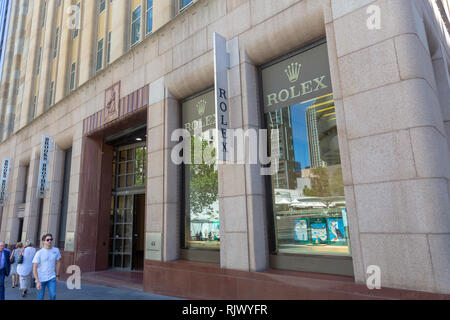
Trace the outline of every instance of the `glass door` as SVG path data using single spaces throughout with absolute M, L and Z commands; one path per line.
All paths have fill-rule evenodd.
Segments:
M 136 144 L 118 148 L 114 151 L 113 170 L 113 186 L 111 202 L 110 221 L 109 265 L 112 268 L 128 270 L 132 270 L 135 265 L 133 261 L 133 241 L 135 237 L 136 226 L 134 217 L 136 214 L 135 195 L 141 194 L 145 194 L 145 162 L 146 148 L 145 143 Z
M 110 266 L 114 268 L 127 269 L 131 269 L 132 248 L 133 228 L 133 196 L 118 195 L 120 196 L 113 196 L 112 200 L 113 208 L 110 218 Z

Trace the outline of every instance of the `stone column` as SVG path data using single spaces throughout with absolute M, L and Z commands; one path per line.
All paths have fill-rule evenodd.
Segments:
M 21 235 L 18 234 L 19 228 L 19 221 L 17 215 L 18 209 L 18 205 L 23 204 L 23 199 L 25 182 L 26 168 L 25 166 L 21 166 L 19 161 L 17 160 L 12 167 L 10 173 L 8 185 L 9 192 L 9 196 L 7 210 L 4 211 L 8 213 L 8 225 L 7 230 L 10 231 L 10 242 L 15 243 L 16 241 Z
M 81 175 L 81 166 L 82 144 L 83 139 L 82 137 L 83 123 L 81 120 L 76 127 L 73 139 L 72 152 L 70 179 L 70 183 L 68 205 L 65 248 L 63 249 L 67 252 L 74 252 L 75 248 L 75 234 L 77 226 L 78 208 L 78 200 L 81 189 L 79 188 Z
M 236 147 L 240 144 L 235 144 L 233 149 L 235 153 L 232 164 L 219 165 L 219 191 L 221 242 L 221 268 L 248 271 L 258 271 L 266 269 L 268 265 L 267 233 L 265 225 L 265 213 L 264 180 L 260 173 L 260 166 L 256 164 L 250 164 L 250 159 L 258 156 L 244 151 L 244 153 Z M 250 139 L 258 137 L 258 130 L 261 126 L 259 114 L 259 107 L 257 95 L 257 71 L 243 51 L 241 58 L 239 51 L 239 42 L 237 37 L 227 42 L 231 65 L 228 73 L 229 95 L 230 129 L 240 130 L 243 135 L 236 135 L 242 139 L 248 134 Z M 244 150 L 253 150 L 252 145 L 257 145 L 257 141 L 247 141 Z
M 53 27 L 57 11 L 56 8 L 56 4 L 57 0 L 48 0 L 46 10 L 46 19 L 44 29 L 44 44 L 42 50 L 41 64 L 39 84 L 39 95 L 37 101 L 37 108 L 36 116 L 38 116 L 44 112 L 49 105 L 48 96 L 50 84 L 50 75 L 52 63 L 52 57 L 54 41 L 54 37 L 56 28 Z
M 97 1 L 88 1 L 82 1 L 80 35 L 80 40 L 79 75 L 79 86 L 80 86 L 91 78 L 93 74 L 93 70 L 94 66 L 96 45 L 95 37 L 97 28 Z
M 130 42 L 130 6 L 129 1 L 116 1 L 112 3 L 112 16 L 111 39 L 111 63 L 123 55 L 128 50 Z M 106 34 L 105 42 L 106 44 L 107 36 Z
M 62 10 L 61 12 L 63 16 L 62 19 L 61 34 L 59 54 L 58 65 L 58 72 L 56 78 L 55 99 L 55 103 L 63 99 L 68 91 L 68 84 L 70 81 L 70 71 L 69 58 L 71 55 L 72 50 L 72 46 L 71 46 L 73 30 L 69 29 L 68 24 L 71 17 L 69 9 L 72 5 L 72 0 L 64 0 Z
M 353 258 L 356 282 L 365 283 L 367 266 L 378 265 L 381 271 L 381 286 L 435 292 L 450 293 L 450 253 L 447 246 L 450 242 L 449 165 L 449 151 L 433 73 L 433 66 L 428 47 L 424 22 L 428 24 L 428 31 L 432 29 L 424 13 L 429 10 L 428 3 L 403 0 L 371 1 L 370 5 L 377 5 L 381 14 L 381 29 L 367 28 L 367 2 L 343 2 L 333 0 L 326 27 L 336 108 Z
M 32 154 L 30 161 L 30 167 L 29 171 L 27 189 L 28 187 L 27 194 L 25 212 L 24 222 L 23 229 L 23 239 L 28 240 L 34 242 L 36 238 L 37 226 L 38 222 L 39 206 L 40 200 L 37 196 L 37 185 L 39 172 L 40 152 L 40 146 L 33 147 Z M 37 245 L 36 242 L 32 244 Z
M 50 168 L 48 176 L 48 181 L 50 185 L 50 189 L 48 191 L 43 205 L 42 228 L 42 233 L 51 233 L 55 239 L 58 239 L 58 232 L 59 220 L 61 209 L 61 204 L 64 174 L 64 168 L 65 152 L 55 144 L 53 152 L 51 153 Z M 57 241 L 55 241 L 53 245 L 57 245 Z
M 180 189 L 180 166 L 175 165 L 171 160 L 171 152 L 175 143 L 170 141 L 172 131 L 179 127 L 179 111 L 178 102 L 171 97 L 164 83 L 164 77 L 150 84 L 150 91 L 148 115 L 148 142 L 147 169 L 146 218 L 146 245 L 145 260 L 172 261 L 179 258 L 180 238 L 179 234 L 180 216 L 180 208 L 179 204 L 181 200 Z

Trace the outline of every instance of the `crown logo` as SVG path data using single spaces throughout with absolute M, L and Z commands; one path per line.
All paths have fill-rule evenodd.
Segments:
M 196 105 L 199 115 L 201 116 L 205 113 L 207 102 L 203 99 L 199 101 Z
M 292 64 L 288 65 L 286 70 L 285 71 L 287 75 L 290 82 L 292 83 L 297 81 L 299 77 L 300 73 L 300 68 L 301 70 L 302 65 L 296 62 L 294 63 L 290 63 Z

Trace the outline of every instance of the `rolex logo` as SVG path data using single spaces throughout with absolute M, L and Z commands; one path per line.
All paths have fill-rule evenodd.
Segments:
M 200 100 L 197 104 L 196 106 L 199 114 L 201 116 L 205 113 L 207 102 L 204 100 Z
M 290 82 L 292 83 L 297 81 L 299 77 L 300 73 L 300 68 L 301 70 L 302 65 L 296 62 L 294 63 L 290 63 L 292 64 L 288 65 L 286 70 L 285 71 L 287 75 Z

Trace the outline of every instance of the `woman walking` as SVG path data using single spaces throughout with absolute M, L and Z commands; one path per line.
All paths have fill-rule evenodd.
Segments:
M 23 251 L 23 262 L 17 266 L 17 271 L 20 277 L 20 288 L 22 291 L 22 297 L 25 297 L 30 287 L 33 265 L 32 261 L 36 253 L 36 249 L 32 245 L 31 241 L 25 241 L 25 248 Z
M 23 245 L 20 241 L 19 243 L 17 243 L 14 250 L 13 250 L 10 258 L 11 262 L 11 266 L 12 284 L 12 288 L 14 288 L 19 285 L 19 277 L 17 271 L 17 269 L 19 258 L 23 252 Z

